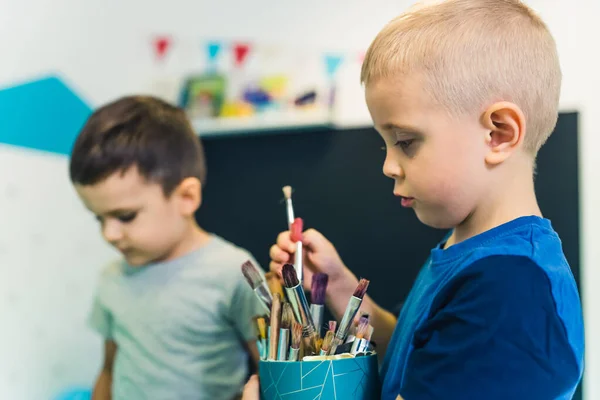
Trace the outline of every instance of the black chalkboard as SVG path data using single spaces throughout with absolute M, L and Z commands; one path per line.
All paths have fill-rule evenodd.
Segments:
M 251 251 L 264 268 L 268 268 L 268 251 L 278 233 L 286 228 L 286 216 L 280 187 L 290 184 L 294 189 L 294 203 L 296 214 L 304 219 L 306 227 L 314 227 L 326 235 L 336 246 L 345 262 L 356 274 L 371 279 L 369 294 L 384 307 L 393 310 L 403 301 L 430 249 L 441 239 L 445 232 L 428 228 L 418 221 L 412 210 L 402 209 L 392 193 L 393 183 L 381 173 L 384 153 L 381 149 L 383 142 L 372 128 L 344 129 L 321 128 L 302 132 L 272 132 L 268 134 L 205 138 L 204 143 L 207 156 L 208 178 L 204 193 L 204 201 L 197 217 L 203 227 Z M 555 131 L 538 155 L 536 188 L 541 209 L 562 238 L 565 253 L 579 285 L 579 204 L 578 181 L 578 113 L 561 113 Z

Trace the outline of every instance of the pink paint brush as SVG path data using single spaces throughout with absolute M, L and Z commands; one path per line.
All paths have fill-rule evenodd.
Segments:
M 337 325 L 337 321 L 333 320 L 330 320 L 328 324 L 328 329 L 329 331 L 333 331 L 335 333 Z
M 301 283 L 303 282 L 303 245 L 302 240 L 303 224 L 303 220 L 300 218 L 295 218 L 295 219 L 291 227 L 291 233 L 290 237 L 292 241 L 296 244 L 296 249 L 294 257 L 294 265 L 298 278 Z

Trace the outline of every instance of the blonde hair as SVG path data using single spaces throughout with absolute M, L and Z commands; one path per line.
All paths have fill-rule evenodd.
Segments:
M 388 23 L 376 37 L 366 53 L 361 72 L 361 82 L 367 85 L 376 80 L 410 76 L 417 76 L 423 79 L 424 89 L 435 101 L 452 113 L 465 114 L 482 111 L 494 101 L 509 101 L 518 105 L 524 113 L 527 123 L 527 133 L 524 139 L 524 147 L 534 155 L 544 143 L 556 125 L 562 76 L 555 42 L 543 21 L 528 7 L 519 0 L 448 0 L 431 4 L 420 4 Z

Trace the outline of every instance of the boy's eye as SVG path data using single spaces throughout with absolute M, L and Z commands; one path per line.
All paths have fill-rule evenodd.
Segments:
M 137 214 L 136 212 L 132 212 L 130 213 L 122 214 L 117 217 L 120 222 L 126 223 L 130 222 L 136 218 Z
M 401 140 L 396 142 L 395 145 L 398 146 L 404 150 L 408 149 L 414 141 L 413 139 L 408 139 L 410 140 Z

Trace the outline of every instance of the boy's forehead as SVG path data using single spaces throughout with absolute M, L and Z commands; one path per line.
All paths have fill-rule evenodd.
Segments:
M 390 125 L 407 126 L 416 125 L 416 120 L 431 107 L 431 103 L 427 101 L 427 97 L 421 86 L 412 80 L 408 79 L 380 79 L 365 86 L 365 94 L 367 105 L 377 129 L 383 129 Z
M 119 171 L 112 174 L 103 180 L 93 185 L 82 185 L 76 184 L 75 187 L 77 192 L 87 207 L 94 212 L 99 213 L 109 212 L 115 209 L 125 209 L 138 207 L 140 203 L 145 202 L 149 196 L 160 194 L 161 190 L 160 186 L 149 182 L 138 173 L 136 169 L 131 168 L 125 172 Z

